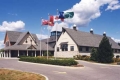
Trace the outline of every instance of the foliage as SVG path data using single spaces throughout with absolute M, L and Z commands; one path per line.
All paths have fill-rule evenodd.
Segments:
M 41 57 L 42 58 L 38 57 L 22 57 L 18 60 L 23 61 L 29 62 L 40 63 L 48 64 L 59 65 L 66 66 L 77 65 L 79 63 L 73 59 L 59 59 L 53 60 L 55 59 L 48 59 Z
M 48 56 L 53 56 L 51 52 L 48 51 Z M 47 56 L 47 51 L 45 51 L 45 54 L 44 52 L 43 56 Z
M 93 48 L 92 49 L 90 55 L 90 60 L 95 61 L 97 60 L 97 49 Z
M 114 55 L 113 54 L 113 53 L 109 40 L 106 36 L 104 36 L 99 45 L 98 52 L 98 56 L 97 54 L 98 58 L 97 56 L 97 61 L 103 63 L 111 63 Z
M 115 63 L 116 62 L 120 62 L 120 58 L 113 58 L 113 62 Z
M 75 57 L 74 55 L 74 59 L 78 60 L 82 60 L 89 61 L 90 60 L 90 56 L 84 55 L 76 55 Z
M 0 52 L 4 52 L 4 49 L 0 49 Z

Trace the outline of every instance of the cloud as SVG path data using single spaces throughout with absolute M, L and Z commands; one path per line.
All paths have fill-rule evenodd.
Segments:
M 3 21 L 1 26 L 0 24 L 0 32 L 5 32 L 7 30 L 12 31 L 23 30 L 25 26 L 25 23 L 22 21 L 20 20 L 15 22 L 11 22 Z
M 118 0 L 113 0 L 108 6 L 106 10 L 113 10 L 120 9 L 120 4 Z
M 15 13 L 16 14 L 12 13 L 8 13 L 8 15 L 17 16 L 19 15 Z
M 120 8 L 120 4 L 118 0 L 80 0 L 80 2 L 75 4 L 74 6 L 73 4 L 73 7 L 67 10 L 65 10 L 65 12 L 69 11 L 73 11 L 74 13 L 74 17 L 71 19 L 67 19 L 65 20 L 67 23 L 76 24 L 76 25 L 82 27 L 80 26 L 85 26 L 89 24 L 91 20 L 95 19 L 101 16 L 102 10 L 101 12 L 101 7 L 104 7 L 102 6 L 107 5 L 107 9 L 104 10 L 115 10 Z
M 42 34 L 36 34 L 39 40 L 40 39 L 45 39 L 50 37 L 47 35 L 42 35 L 44 34 L 40 35 Z
M 1 40 L 0 43 L 0 49 L 4 47 L 4 43 L 3 45 L 4 40 Z
M 52 27 L 51 31 L 57 31 L 55 30 L 59 31 L 62 31 L 62 27 L 68 28 L 69 26 L 66 22 L 62 22 L 60 23 L 54 23 L 56 24 Z
M 112 38 L 115 42 L 120 43 L 120 39 L 116 39 L 112 37 L 111 40 Z

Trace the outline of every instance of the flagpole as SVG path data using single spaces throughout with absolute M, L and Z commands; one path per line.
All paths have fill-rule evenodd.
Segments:
M 42 29 L 41 31 L 42 27 L 42 16 L 41 18 L 41 22 L 40 33 L 40 58 L 41 56 L 41 46 L 42 34 Z
M 48 52 L 48 37 L 47 39 L 47 60 L 49 55 L 48 54 Z M 48 30 L 48 36 L 49 38 L 49 29 Z M 48 21 L 49 19 L 49 12 L 48 14 Z M 49 27 L 49 23 L 48 26 Z
M 55 53 L 56 55 L 55 56 L 55 60 L 57 56 L 57 29 L 58 23 L 56 22 L 57 23 L 56 28 L 56 44 Z M 58 8 L 57 10 L 57 16 L 58 14 Z

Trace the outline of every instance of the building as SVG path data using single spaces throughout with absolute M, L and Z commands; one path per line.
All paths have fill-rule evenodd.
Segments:
M 5 47 L 4 48 L 4 53 L 0 53 L 0 57 L 15 57 L 24 56 L 22 55 L 27 56 L 36 56 L 34 57 L 39 56 L 41 56 L 46 53 L 47 49 L 47 43 L 43 42 L 41 42 L 41 48 L 40 47 L 40 39 L 39 41 L 36 35 L 37 34 L 32 34 L 29 32 L 22 32 L 10 31 L 6 31 L 6 32 L 4 40 Z M 51 51 L 51 54 L 54 54 L 54 49 L 50 46 L 48 44 L 48 49 L 50 53 Z M 40 50 L 40 48 L 41 49 L 41 53 Z
M 99 47 L 99 43 L 100 43 L 103 37 L 103 36 L 107 36 L 106 33 L 103 33 L 103 35 L 99 35 L 94 33 L 92 29 L 91 28 L 90 32 L 86 32 L 78 31 L 76 28 L 76 26 L 73 26 L 73 29 L 66 28 L 62 28 L 62 32 L 59 38 L 58 37 L 57 46 L 57 50 L 55 46 L 55 49 L 58 51 L 56 52 L 58 53 L 54 52 L 54 56 L 59 57 L 72 57 L 76 55 L 86 55 L 90 56 L 91 49 L 94 47 L 97 48 Z M 109 41 L 111 44 L 114 52 L 114 56 L 119 55 L 120 55 L 120 46 L 114 41 L 109 37 L 108 36 Z
M 98 48 L 99 44 L 101 41 L 103 37 L 103 36 L 107 36 L 112 46 L 114 52 L 114 56 L 120 55 L 120 46 L 114 41 L 104 33 L 102 34 L 104 35 L 99 35 L 94 33 L 92 29 L 88 32 L 79 31 L 77 30 L 75 25 L 74 24 L 73 29 L 66 28 L 62 28 L 62 32 L 58 31 L 57 32 L 55 31 L 51 32 L 51 34 L 50 38 L 44 39 L 41 40 L 41 41 L 37 38 L 36 34 L 32 34 L 29 32 L 24 32 L 10 31 L 6 31 L 5 37 L 4 40 L 5 47 L 4 48 L 4 53 L 0 53 L 0 57 L 13 57 L 26 56 L 42 56 L 46 53 L 47 49 L 47 43 L 48 45 L 48 51 L 53 55 L 56 57 L 72 57 L 76 55 L 90 55 L 91 50 L 94 46 L 94 48 Z M 41 48 L 40 48 L 40 42 L 41 44 Z M 56 42 L 56 38 L 57 40 L 57 45 Z M 40 49 L 41 49 L 41 51 L 40 53 Z M 56 35 L 57 33 L 57 37 Z

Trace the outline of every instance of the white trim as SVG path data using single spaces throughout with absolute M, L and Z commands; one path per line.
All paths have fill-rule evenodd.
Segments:
M 18 51 L 18 58 L 19 56 L 19 49 Z
M 11 58 L 11 51 L 9 49 L 8 54 L 9 52 L 9 58 Z
M 36 49 L 35 51 L 35 58 L 36 56 Z

